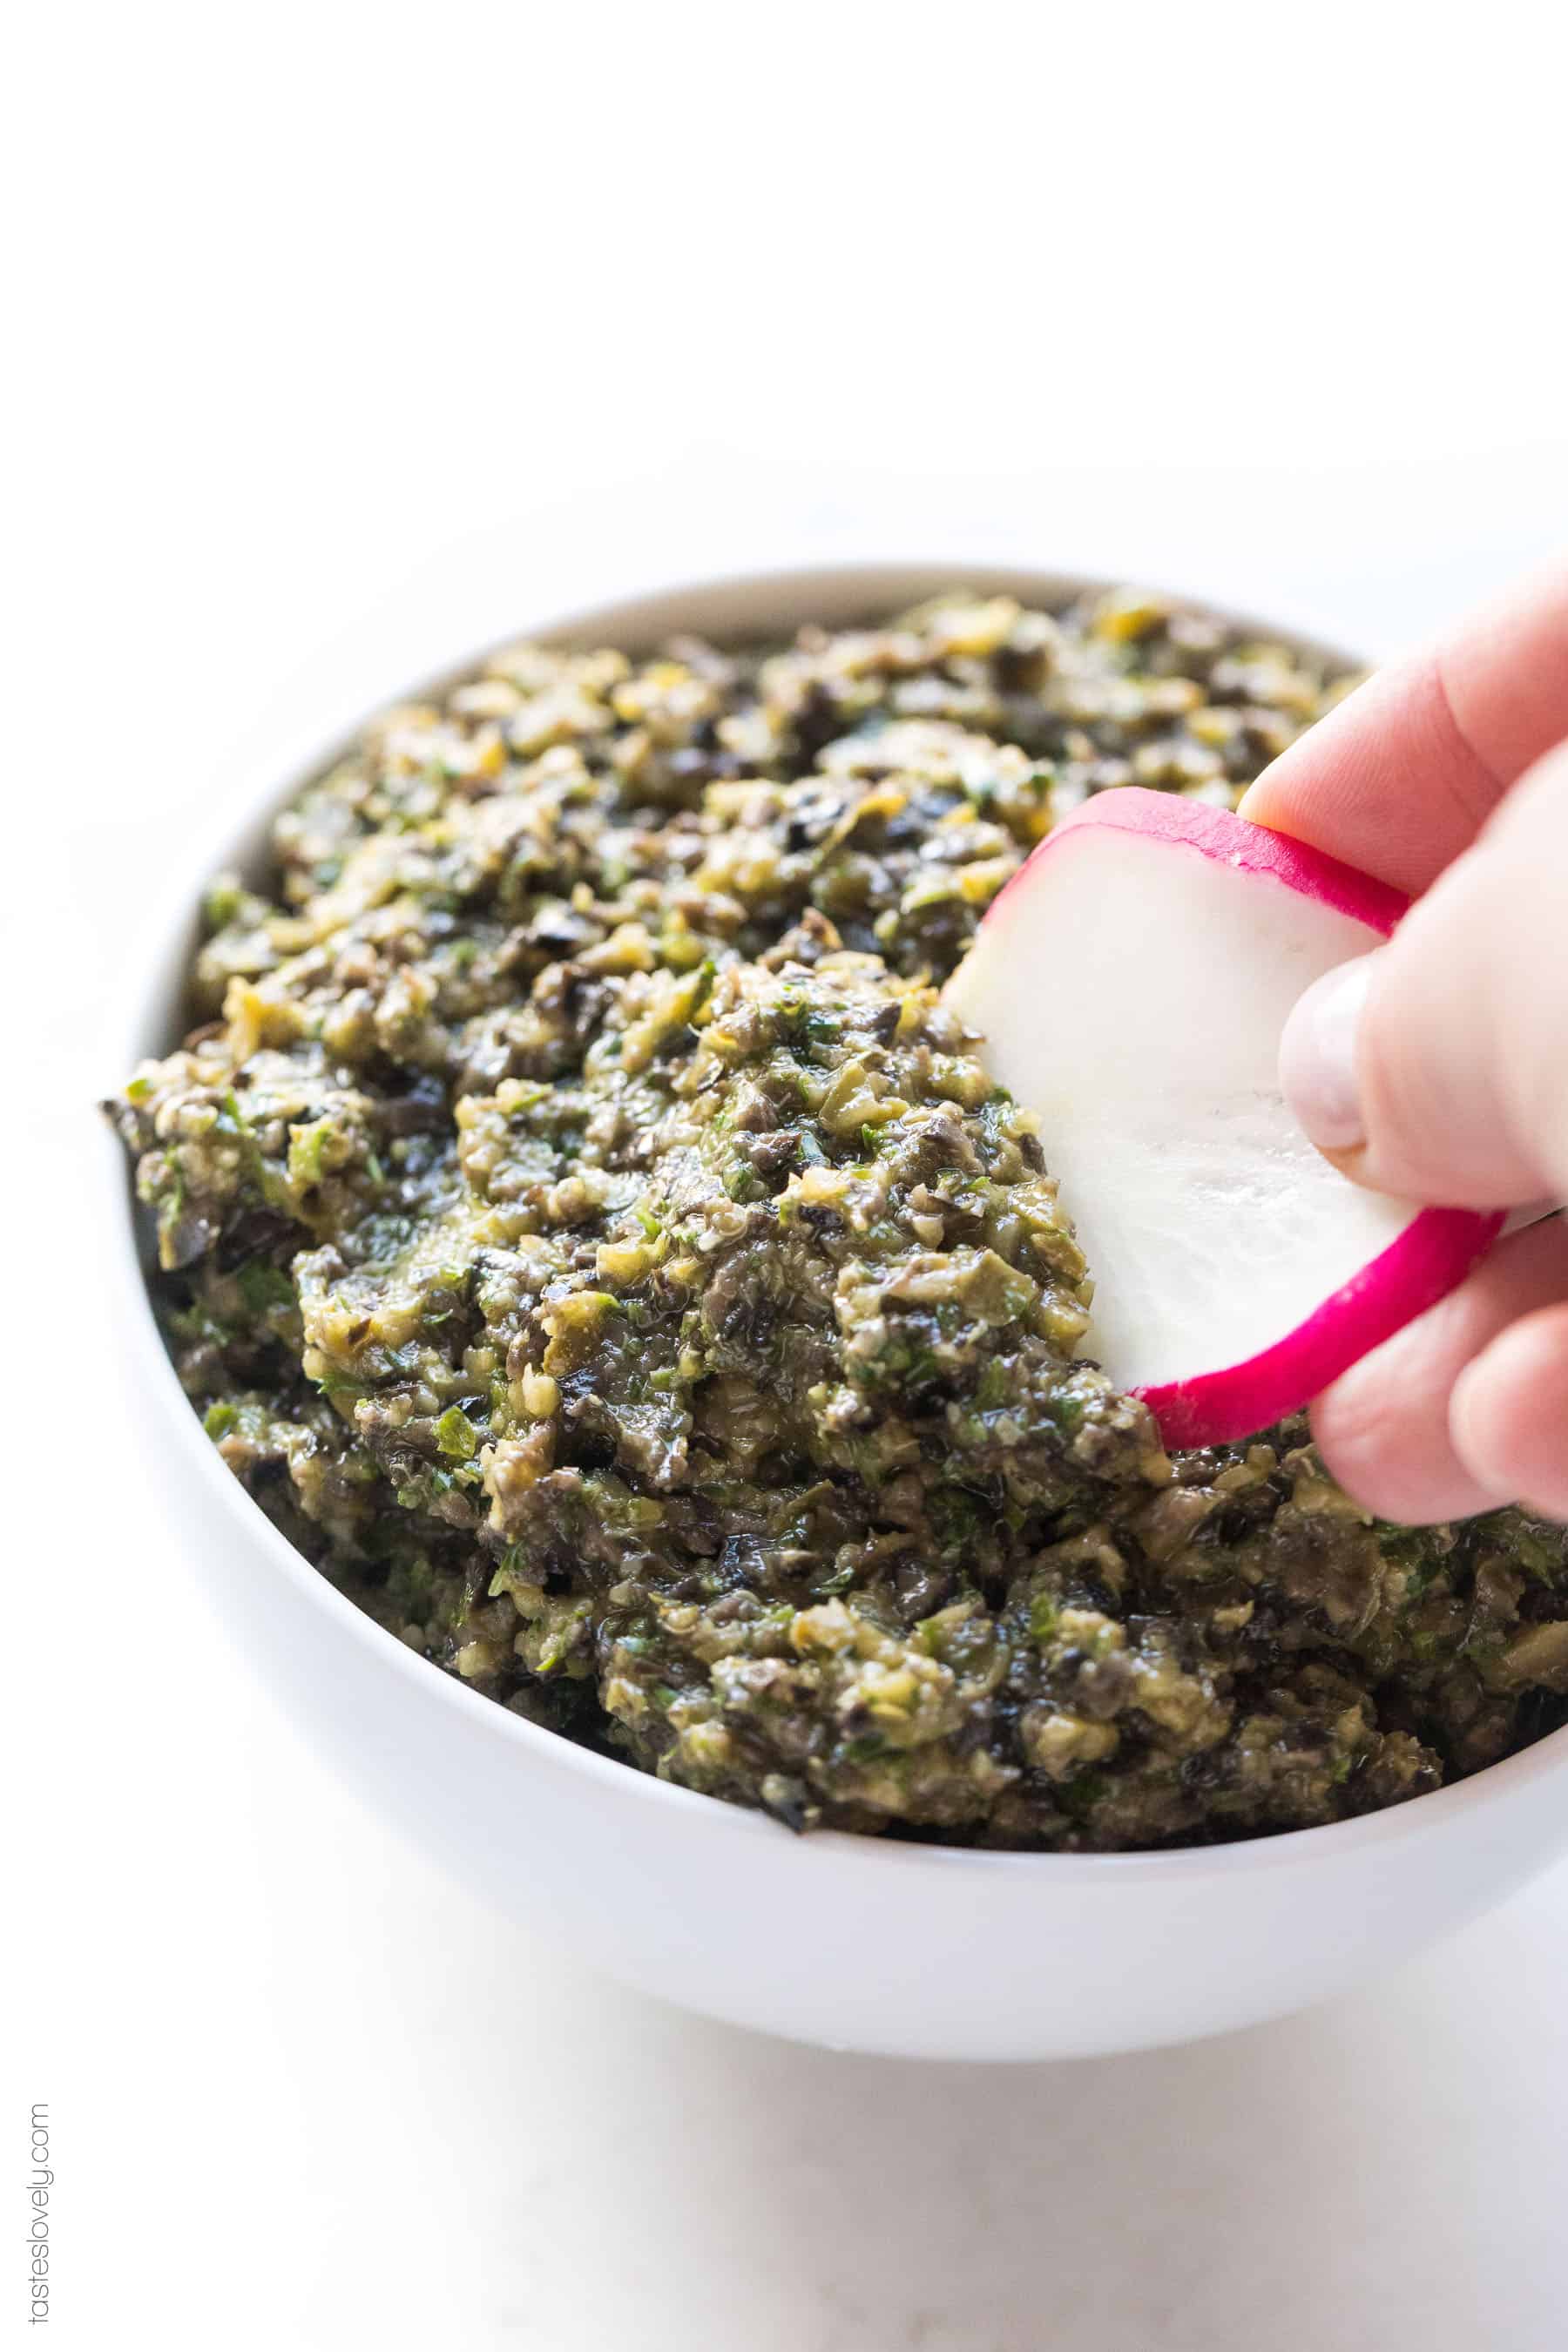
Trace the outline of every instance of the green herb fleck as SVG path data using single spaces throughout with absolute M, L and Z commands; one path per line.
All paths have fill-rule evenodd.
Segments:
M 451 1458 L 467 1462 L 476 1454 L 479 1441 L 479 1433 L 463 1411 L 458 1406 L 451 1406 L 441 1415 L 435 1424 L 435 1435 L 440 1452 Z

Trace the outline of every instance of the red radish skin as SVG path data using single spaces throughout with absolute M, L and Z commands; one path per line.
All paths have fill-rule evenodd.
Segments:
M 1356 1362 L 1449 1293 L 1482 1257 L 1505 1223 L 1504 1214 L 1411 1205 L 1410 1221 L 1347 1279 L 1283 1330 L 1278 1340 L 1178 1379 L 1128 1382 L 1128 1391 L 1148 1405 L 1168 1446 L 1185 1447 L 1234 1443 L 1298 1410 Z M 1202 856 L 1210 868 L 1223 867 L 1293 895 L 1298 921 L 1303 901 L 1362 927 L 1365 949 L 1390 936 L 1410 903 L 1401 892 L 1333 858 L 1215 807 L 1177 796 L 1124 786 L 1090 800 L 1058 824 L 999 895 L 981 931 L 1029 946 L 1013 929 L 1048 859 L 1052 878 L 1073 848 L 1119 832 Z M 948 986 L 956 1009 L 967 1020 L 966 995 L 975 992 L 967 961 Z M 1035 1001 L 1021 978 L 1017 1004 L 1026 1028 Z M 1003 999 L 1016 971 L 1025 971 L 1021 958 L 1009 954 Z M 1157 1023 L 1163 1010 L 1156 982 L 1149 990 L 1151 1014 Z M 988 974 L 992 1005 L 996 1004 L 996 967 Z M 1039 1072 L 1043 1082 L 1053 1076 L 1047 1056 Z M 1165 1018 L 1181 1020 L 1180 998 Z M 1027 1104 L 1028 1090 L 1015 1085 L 1012 1089 Z M 1075 1202 L 1064 1187 L 1064 1203 L 1071 1213 Z
M 999 893 L 986 919 L 1024 883 L 1037 861 L 1056 851 L 1087 825 L 1113 828 L 1193 849 L 1243 872 L 1280 883 L 1389 938 L 1411 903 L 1407 895 L 1313 847 L 1272 832 L 1219 807 L 1138 787 L 1120 787 L 1081 803 L 1055 827 Z
M 1505 1221 L 1504 1215 L 1429 1207 L 1384 1253 L 1279 1345 L 1235 1366 L 1177 1382 L 1131 1390 L 1152 1412 L 1166 1446 L 1176 1448 L 1227 1444 L 1245 1437 L 1298 1410 L 1362 1359 L 1455 1289 L 1494 1243 Z

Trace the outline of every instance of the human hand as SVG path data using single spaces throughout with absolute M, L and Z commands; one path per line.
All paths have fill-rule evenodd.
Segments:
M 1316 982 L 1293 1013 L 1282 1046 L 1281 1082 L 1308 1134 L 1352 1180 L 1430 1204 L 1499 1208 L 1568 1201 L 1568 565 L 1521 587 L 1428 654 L 1376 675 L 1274 762 L 1247 791 L 1241 813 L 1371 872 L 1418 898 L 1389 944 Z M 1312 1427 L 1326 1463 L 1347 1491 L 1380 1515 L 1415 1524 L 1462 1517 L 1521 1498 L 1543 1516 L 1568 1520 L 1568 1218 L 1560 1215 L 1511 1234 L 1449 1298 L 1345 1374 L 1314 1403 Z

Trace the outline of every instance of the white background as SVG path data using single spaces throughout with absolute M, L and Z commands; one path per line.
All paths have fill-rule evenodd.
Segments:
M 5 1223 L 7 1660 L 24 1700 L 12 1772 L 16 2080 L 0 2135 L 0 2324 L 23 2329 L 23 2101 L 54 2107 L 58 2340 L 73 2346 L 670 2352 L 1403 2352 L 1542 2351 L 1560 2341 L 1568 2150 L 1568 1875 L 1560 1871 L 1443 1952 L 1329 2011 L 1190 2051 L 1060 2068 L 934 2070 L 812 2053 L 700 2024 L 610 1988 L 471 1906 L 320 1775 L 205 1618 L 183 1550 L 178 1498 L 154 1487 L 129 1446 L 78 1183 L 107 1019 L 135 966 L 134 895 L 186 869 L 241 766 L 317 736 L 465 646 L 623 587 L 817 554 L 1007 557 L 1187 584 L 1387 651 L 1567 538 L 1560 62 L 1540 47 L 1547 10 L 1445 11 L 861 6 L 297 6 L 33 8 L 5 62 L 7 608 L 0 777 L 7 820 Z

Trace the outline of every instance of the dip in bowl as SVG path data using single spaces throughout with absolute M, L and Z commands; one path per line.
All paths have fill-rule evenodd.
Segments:
M 1143 1412 L 1079 1357 L 1089 1280 L 1049 1178 L 1050 1141 L 996 1091 L 936 992 L 997 888 L 1067 807 L 1128 781 L 1227 801 L 1332 695 L 1348 662 L 1272 631 L 1077 581 L 953 570 L 799 573 L 676 592 L 551 627 L 391 712 L 263 809 L 140 1013 L 117 1113 L 157 1228 L 164 1353 L 127 1234 L 128 1323 L 150 1361 L 142 1390 L 205 1517 L 224 1603 L 339 1764 L 493 1894 L 637 1984 L 741 2022 L 870 2050 L 996 2057 L 1125 2048 L 1278 2014 L 1472 1913 L 1555 1849 L 1567 1592 L 1561 1533 L 1511 1513 L 1442 1532 L 1377 1528 L 1336 1494 L 1296 1426 L 1173 1463 Z

